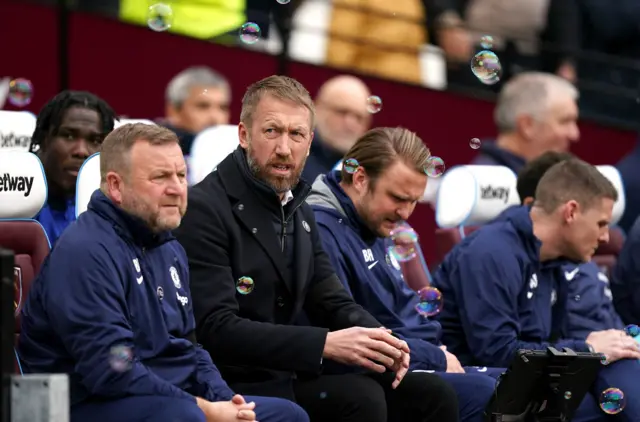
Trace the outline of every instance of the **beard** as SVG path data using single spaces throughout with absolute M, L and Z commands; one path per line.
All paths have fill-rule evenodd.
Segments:
M 128 213 L 144 221 L 149 228 L 155 233 L 176 229 L 180 224 L 182 216 L 184 216 L 186 209 L 184 204 L 179 207 L 179 215 L 163 215 L 160 208 L 155 208 L 150 205 L 139 195 L 134 192 L 125 191 L 123 194 L 121 207 Z
M 264 182 L 278 194 L 285 193 L 292 190 L 299 182 L 302 171 L 306 162 L 306 157 L 298 167 L 292 161 L 292 157 L 287 157 L 277 156 L 273 159 L 270 159 L 263 167 L 254 156 L 250 142 L 247 151 L 247 162 L 250 170 L 254 177 Z M 274 166 L 280 164 L 285 164 L 291 166 L 291 172 L 289 176 L 279 176 L 271 174 L 269 170 Z

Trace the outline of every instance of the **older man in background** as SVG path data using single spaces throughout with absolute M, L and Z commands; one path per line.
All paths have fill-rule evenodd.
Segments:
M 497 141 L 482 143 L 479 155 L 472 164 L 489 165 L 502 165 L 510 168 L 517 173 L 524 167 L 525 163 L 534 159 L 548 151 L 567 152 L 570 148 L 571 143 L 579 141 L 579 130 L 577 125 L 578 115 L 577 101 L 578 91 L 572 84 L 557 76 L 545 73 L 531 72 L 518 75 L 508 82 L 501 90 L 494 113 L 494 118 L 498 131 Z
M 362 80 L 350 75 L 340 75 L 329 80 L 322 85 L 315 100 L 317 119 L 317 128 L 308 158 L 302 176 L 306 181 L 311 182 L 319 175 L 330 171 L 356 141 L 360 137 L 369 129 L 371 122 L 371 116 L 367 111 L 367 99 L 370 95 L 369 90 Z
M 182 150 L 185 156 L 189 156 L 194 138 L 201 131 L 211 126 L 229 124 L 230 114 L 231 91 L 229 81 L 221 74 L 207 67 L 199 66 L 185 69 L 174 77 L 167 86 L 165 96 L 165 119 L 159 123 L 175 132 L 179 137 Z

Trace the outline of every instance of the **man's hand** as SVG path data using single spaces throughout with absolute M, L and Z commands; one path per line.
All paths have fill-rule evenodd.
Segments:
M 447 351 L 445 344 L 439 347 L 445 355 L 447 363 L 447 367 L 446 372 L 449 373 L 465 373 L 464 369 L 455 355 Z
M 199 407 L 205 415 L 207 422 L 230 422 L 247 421 L 251 422 L 256 420 L 256 416 L 254 411 L 255 407 L 255 402 L 246 403 L 243 397 L 239 395 L 235 395 L 231 401 L 210 402 L 200 398 L 197 398 L 197 403 Z
M 591 345 L 596 353 L 603 354 L 609 363 L 622 359 L 640 359 L 640 345 L 632 338 L 622 331 L 611 329 L 612 330 L 599 331 L 590 333 L 586 340 L 587 343 Z
M 396 379 L 393 384 L 394 388 L 398 385 L 408 370 L 409 364 L 409 355 L 410 351 L 406 342 L 391 335 L 389 331 L 383 328 L 374 328 L 352 327 L 350 328 L 328 333 L 324 348 L 323 357 L 348 365 L 357 365 L 379 373 L 385 372 L 385 367 L 396 372 Z

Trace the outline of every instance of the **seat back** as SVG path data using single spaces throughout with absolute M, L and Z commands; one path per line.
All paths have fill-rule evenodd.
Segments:
M 190 153 L 189 162 L 188 180 L 190 185 L 197 184 L 216 168 L 218 164 L 239 146 L 238 125 L 219 125 L 204 130 L 195 137 Z
M 451 168 L 442 176 L 438 187 L 435 207 L 436 211 L 436 222 L 439 227 L 435 232 L 437 259 L 440 263 L 449 251 L 467 235 L 474 231 L 481 225 L 492 220 L 509 207 L 521 203 L 516 188 L 517 177 L 511 169 L 501 166 L 491 166 L 470 165 Z
M 96 190 L 100 188 L 100 153 L 95 153 L 85 160 L 78 173 L 76 185 L 76 218 L 82 213 L 87 210 L 88 205 L 92 195 Z
M 50 249 L 50 245 L 45 231 L 38 221 L 33 219 L 45 204 L 47 196 L 47 185 L 43 167 L 38 157 L 34 154 L 27 151 L 0 151 L 0 246 L 13 251 L 15 256 L 14 276 L 15 290 L 15 297 L 14 301 L 16 318 L 15 325 L 16 343 L 20 332 L 20 312 L 28 294 L 32 281 L 38 273 Z M 16 359 L 16 371 L 20 367 Z
M 626 204 L 626 200 L 623 182 L 619 172 L 614 166 L 604 165 L 595 167 L 609 179 L 616 189 L 618 194 L 618 198 L 614 205 L 612 215 L 610 234 L 608 243 L 600 245 L 593 257 L 593 260 L 607 276 L 610 276 L 614 266 L 616 265 L 617 259 L 622 249 L 624 243 L 625 237 L 622 231 L 616 226 L 624 212 Z
M 0 110 L 0 151 L 8 151 L 12 150 L 23 151 L 29 151 L 32 135 L 36 126 L 36 118 L 32 113 L 23 111 L 12 111 Z

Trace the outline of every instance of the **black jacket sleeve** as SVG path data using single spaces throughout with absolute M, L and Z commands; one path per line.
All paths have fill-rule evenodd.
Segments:
M 354 301 L 350 294 L 344 287 L 324 250 L 315 219 L 309 207 L 306 221 L 310 222 L 314 252 L 314 265 L 315 271 L 312 282 L 305 301 L 305 310 L 311 321 L 326 321 L 329 328 L 333 331 L 356 326 L 371 328 L 377 328 L 383 326 L 372 315 Z
M 180 227 L 175 233 L 187 253 L 190 270 L 190 285 L 193 299 L 197 338 L 218 364 L 260 367 L 279 370 L 319 372 L 328 329 L 315 327 L 280 325 L 264 322 L 253 321 L 239 316 L 239 305 L 236 299 L 236 291 L 229 253 L 230 248 L 229 223 L 223 219 L 213 202 L 218 199 L 207 197 L 208 193 L 197 191 L 190 193 L 188 209 Z

